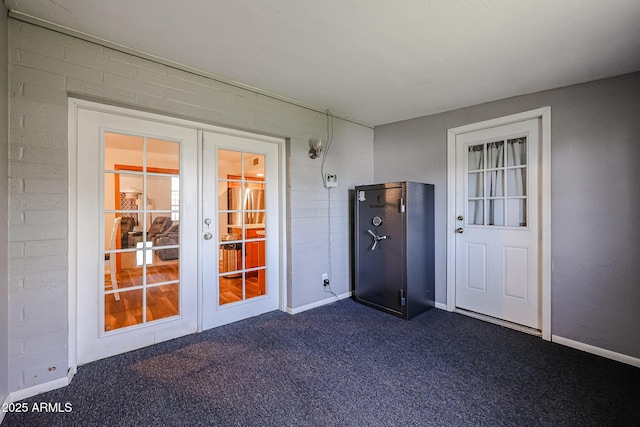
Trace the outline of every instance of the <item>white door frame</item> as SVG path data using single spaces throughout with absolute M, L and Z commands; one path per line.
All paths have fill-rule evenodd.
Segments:
M 77 148 L 78 144 L 77 133 L 78 109 L 86 109 L 164 123 L 198 130 L 198 148 L 201 153 L 202 143 L 202 131 L 206 131 L 267 141 L 278 144 L 279 164 L 279 183 L 278 187 L 280 204 L 279 238 L 280 244 L 279 248 L 280 294 L 279 311 L 286 311 L 287 291 L 287 276 L 286 237 L 287 223 L 286 208 L 287 204 L 286 181 L 286 144 L 287 138 L 270 136 L 211 125 L 164 115 L 74 98 L 69 98 L 68 105 L 68 219 L 69 226 L 68 237 L 68 325 L 68 345 L 69 375 L 73 376 L 77 369 L 77 338 L 78 316 L 77 303 L 77 259 L 78 249 L 77 245 L 78 231 L 75 226 L 76 222 L 78 193 L 76 185 L 78 177 L 78 169 Z M 201 164 L 202 158 L 198 156 L 198 237 L 203 235 Z M 198 277 L 198 331 L 202 331 L 202 280 Z M 198 268 L 201 268 L 201 251 L 202 239 L 198 239 Z
M 455 267 L 456 241 L 455 224 L 456 208 L 455 204 L 456 178 L 456 137 L 461 134 L 532 119 L 540 119 L 541 126 L 540 133 L 539 189 L 540 196 L 539 205 L 539 229 L 541 233 L 541 239 L 539 245 L 540 260 L 539 267 L 539 278 L 540 282 L 542 311 L 542 338 L 551 341 L 551 189 L 551 107 L 543 107 L 538 109 L 449 129 L 447 133 L 447 268 L 447 311 L 456 311 L 455 292 Z

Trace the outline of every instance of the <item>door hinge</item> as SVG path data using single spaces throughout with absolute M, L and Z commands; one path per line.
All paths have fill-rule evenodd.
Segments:
M 400 305 L 404 307 L 406 304 L 406 299 L 404 295 L 404 290 L 400 290 Z

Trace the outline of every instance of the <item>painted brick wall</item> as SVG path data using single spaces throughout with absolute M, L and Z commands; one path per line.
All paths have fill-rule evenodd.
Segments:
M 7 38 L 8 28 L 7 12 L 3 4 L 0 8 L 0 148 L 0 223 L 7 224 L 8 200 L 8 164 L 7 160 L 8 150 L 8 46 Z M 7 248 L 8 230 L 3 228 L 0 232 L 0 402 L 3 402 L 8 392 L 8 315 Z M 0 413 L 0 424 L 4 414 Z
M 293 309 L 331 297 L 321 287 L 320 275 L 328 270 L 328 193 L 321 185 L 319 159 L 312 160 L 307 157 L 309 136 L 326 136 L 326 117 L 322 114 L 259 94 L 143 59 L 16 20 L 10 20 L 9 37 L 10 74 L 9 245 L 9 390 L 17 390 L 62 377 L 68 365 L 68 300 L 67 289 L 68 259 L 66 251 L 68 245 L 67 140 L 67 93 L 102 98 L 129 106 L 204 122 L 289 138 L 288 155 L 288 245 L 288 307 Z M 332 288 L 338 295 L 350 291 L 349 252 L 349 190 L 359 184 L 373 182 L 373 129 L 335 119 L 335 138 L 324 169 L 339 175 L 339 187 L 331 191 L 332 255 Z

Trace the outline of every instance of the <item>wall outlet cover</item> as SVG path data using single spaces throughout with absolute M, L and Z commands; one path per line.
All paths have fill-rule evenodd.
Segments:
M 337 174 L 333 174 L 327 173 L 325 175 L 325 186 L 329 188 L 329 187 L 334 188 L 338 186 L 338 179 Z

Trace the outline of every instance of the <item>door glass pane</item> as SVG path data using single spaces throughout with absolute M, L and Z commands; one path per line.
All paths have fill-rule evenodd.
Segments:
M 221 305 L 241 301 L 244 299 L 244 273 L 239 273 L 237 274 L 220 276 L 219 281 L 220 281 L 219 288 L 219 304 Z
M 264 176 L 265 168 L 264 169 L 265 160 L 265 156 L 260 154 L 249 153 L 245 153 L 244 156 L 245 160 L 245 164 L 244 177 L 250 180 L 262 180 Z
M 176 282 L 179 278 L 179 248 L 173 247 L 175 248 L 166 248 L 153 251 L 153 259 L 155 263 L 150 265 L 146 265 L 146 284 L 150 285 L 153 284 L 171 282 Z
M 114 330 L 143 323 L 143 315 L 142 317 L 143 306 L 142 289 L 137 290 L 132 290 L 108 294 L 104 295 L 105 317 L 105 332 Z
M 242 170 L 242 152 L 219 149 L 218 152 L 218 179 L 241 179 L 243 171 Z
M 143 279 L 144 269 L 142 265 L 137 266 L 135 262 L 135 255 L 131 252 L 125 253 L 115 253 L 109 254 L 110 258 L 107 262 L 108 266 L 105 269 L 105 291 L 117 291 L 129 288 L 143 286 Z M 119 261 L 120 267 L 112 268 L 115 266 Z M 115 275 L 110 273 L 115 271 Z M 115 283 L 116 287 L 111 285 Z
M 115 210 L 118 202 L 119 204 L 122 200 L 120 197 L 120 190 L 118 190 L 120 179 L 120 174 L 106 173 L 105 172 L 103 182 L 104 210 Z M 131 201 L 134 201 L 133 196 Z
M 468 146 L 468 170 L 470 171 L 475 170 L 479 170 L 484 168 L 484 144 L 480 144 L 478 145 Z
M 527 227 L 527 222 L 526 199 L 507 199 L 507 225 L 514 227 Z
M 220 255 L 219 273 L 223 274 L 223 278 L 234 278 L 241 275 L 239 273 L 243 268 L 243 257 L 242 242 L 235 242 L 232 240 L 238 240 L 242 237 L 239 235 L 226 235 L 230 241 L 219 245 Z
M 487 171 L 487 186 L 486 193 L 487 197 L 500 197 L 504 196 L 504 175 L 503 170 L 497 170 L 493 171 Z
M 153 241 L 155 250 L 154 254 L 154 258 L 157 258 L 159 266 L 172 269 L 172 271 L 177 277 L 179 267 L 180 245 L 181 237 L 179 221 L 173 221 L 171 226 L 166 230 L 155 236 Z M 177 280 L 176 276 L 170 280 Z
M 104 236 L 105 250 L 115 250 L 121 248 L 121 225 L 122 219 L 118 218 L 116 221 L 116 213 L 106 213 L 104 216 Z
M 225 191 L 226 196 L 223 204 L 219 204 L 219 210 L 227 209 L 228 213 L 228 218 L 227 220 L 230 228 L 234 228 L 237 230 L 230 230 L 230 232 L 236 233 L 242 235 L 242 230 L 244 213 L 243 210 L 245 198 L 244 184 L 240 183 L 226 182 L 221 182 L 220 186 L 227 187 Z
M 143 164 L 144 144 L 144 137 L 106 132 L 105 135 L 105 145 L 104 150 L 105 170 L 116 170 L 116 165 L 123 164 L 136 166 L 142 168 Z
M 104 189 L 104 257 L 105 261 L 103 286 L 104 298 L 104 331 L 146 323 L 162 318 L 179 314 L 177 299 L 179 292 L 179 275 L 180 231 L 179 227 L 180 195 L 180 143 L 144 137 L 113 134 L 105 134 L 105 169 L 103 175 Z
M 265 216 L 265 196 L 264 185 L 258 185 L 254 183 L 248 183 L 247 187 L 244 194 L 244 221 L 247 228 L 264 228 Z
M 488 199 L 487 202 L 487 225 L 500 226 L 504 225 L 504 199 Z
M 218 190 L 218 211 L 225 211 L 231 209 L 230 204 L 230 194 L 231 190 L 230 186 L 232 183 L 221 181 L 220 180 Z M 233 223 L 230 216 L 229 219 L 225 220 L 225 223 Z M 225 232 L 220 234 L 226 234 Z
M 179 176 L 172 176 L 171 179 L 171 219 L 174 221 L 178 221 L 180 217 L 179 215 L 180 205 L 180 198 L 181 200 L 180 191 L 180 180 Z
M 469 200 L 468 203 L 468 224 L 473 225 L 484 225 L 484 200 Z
M 174 283 L 172 284 L 166 284 L 148 288 L 146 292 L 147 317 L 147 321 L 157 320 L 178 315 L 179 311 L 179 283 Z
M 257 271 L 257 281 L 256 285 L 257 287 L 256 296 L 265 295 L 266 293 L 266 269 L 262 269 Z
M 218 214 L 218 237 L 217 237 L 219 241 L 224 241 L 231 239 L 224 236 L 230 234 L 234 234 L 235 232 L 232 227 L 230 221 L 229 223 L 231 213 L 222 212 Z M 242 224 L 240 224 L 239 231 L 237 234 L 239 234 L 238 239 L 240 238 L 241 234 L 241 228 Z
M 246 288 L 245 293 L 246 299 L 254 298 L 265 294 L 265 269 L 254 271 L 250 271 L 246 273 Z
M 264 241 L 259 241 L 257 242 L 250 242 L 246 243 L 247 251 L 246 268 L 251 268 L 264 267 L 265 265 Z
M 141 205 L 140 201 L 142 196 L 143 182 L 143 175 L 139 174 L 126 173 L 105 173 L 103 182 L 104 188 L 104 206 L 105 210 L 122 210 L 137 211 Z
M 514 169 L 507 169 L 507 196 L 526 196 L 526 168 L 518 168 Z
M 483 197 L 484 195 L 483 191 L 484 183 L 484 172 L 478 173 L 468 173 L 468 197 Z
M 148 174 L 146 179 L 147 189 L 147 199 L 146 201 L 148 210 L 159 210 L 170 211 L 172 208 L 173 182 L 174 182 L 171 176 L 165 176 L 152 174 Z
M 521 138 L 511 139 L 507 141 L 507 166 L 518 166 L 527 164 L 527 140 L 526 136 Z
M 178 142 L 168 141 L 149 138 L 147 140 L 147 155 L 146 164 L 148 171 L 158 173 L 179 173 L 180 163 L 180 146 Z
M 251 240 L 260 239 L 264 239 L 266 235 L 265 224 L 261 223 L 262 224 L 257 224 L 247 225 L 245 228 L 245 239 Z M 260 215 L 266 215 L 263 211 Z
M 118 287 L 121 288 L 125 287 L 142 286 L 142 279 L 143 270 L 141 264 L 139 267 L 136 263 L 136 253 L 132 251 L 128 251 L 124 252 L 118 252 L 115 258 L 120 260 L 120 266 L 118 278 Z
M 487 144 L 487 169 L 499 168 L 504 166 L 504 143 L 501 141 Z
M 261 180 L 256 179 L 252 179 L 247 181 L 245 186 L 247 191 L 248 190 L 253 190 L 257 191 L 260 190 L 264 191 L 265 187 L 264 182 Z

